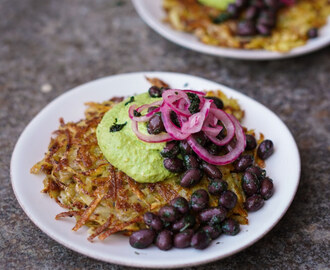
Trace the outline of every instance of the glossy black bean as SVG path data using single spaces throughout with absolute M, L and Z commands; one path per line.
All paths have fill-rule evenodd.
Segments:
M 237 18 L 239 14 L 239 10 L 237 6 L 233 3 L 232 3 L 228 5 L 227 8 L 227 15 L 228 13 L 231 17 L 232 18 Z
M 250 0 L 250 6 L 253 6 L 259 9 L 261 9 L 265 7 L 265 5 L 263 1 L 264 0 Z
M 246 172 L 254 173 L 257 177 L 260 181 L 261 180 L 266 176 L 266 171 L 257 166 L 250 166 L 252 167 L 248 167 L 245 171 Z
M 180 184 L 182 187 L 187 187 L 185 188 L 191 187 L 199 183 L 201 180 L 203 176 L 201 169 L 193 168 L 188 170 L 182 175 L 181 179 Z
M 273 183 L 271 179 L 267 177 L 261 181 L 260 191 L 260 195 L 264 198 L 263 199 L 267 200 L 267 199 L 271 198 L 274 192 L 274 187 Z
M 227 210 L 223 207 L 222 206 L 218 206 L 218 207 L 207 208 L 200 212 L 198 216 L 200 221 L 203 223 L 208 223 L 211 225 L 219 224 L 225 219 L 227 214 Z
M 149 88 L 148 92 L 151 97 L 155 98 L 157 97 L 161 97 L 162 94 L 160 88 L 156 86 L 153 86 Z
M 254 150 L 257 146 L 257 142 L 254 136 L 250 134 L 246 134 L 246 145 L 245 150 Z
M 276 15 L 273 11 L 269 10 L 265 10 L 261 11 L 258 17 L 257 22 L 258 25 L 264 25 L 270 27 L 274 27 L 276 23 Z
M 199 168 L 199 163 L 197 159 L 194 155 L 187 155 L 183 156 L 184 163 L 186 168 L 188 169 L 195 168 Z
M 222 232 L 221 225 L 206 225 L 202 227 L 201 230 L 205 231 L 212 239 L 215 239 L 219 237 Z
M 258 13 L 258 9 L 256 7 L 252 6 L 250 7 L 248 7 L 245 12 L 244 17 L 244 19 L 248 20 L 252 20 L 255 19 Z
M 236 0 L 235 3 L 236 6 L 240 9 L 241 9 L 247 6 L 249 2 L 248 0 Z
M 240 36 L 252 36 L 256 34 L 256 28 L 254 23 L 250 20 L 243 20 L 239 22 L 238 21 L 237 27 L 236 34 Z
M 228 186 L 227 182 L 224 181 L 220 179 L 213 179 L 208 186 L 208 190 L 210 194 L 218 196 L 223 192 L 226 190 L 227 190 Z
M 260 194 L 255 194 L 246 199 L 245 204 L 244 204 L 247 211 L 251 212 L 258 211 L 264 205 L 264 201 Z
M 152 244 L 154 240 L 155 236 L 155 232 L 153 230 L 147 229 L 143 229 L 138 231 L 137 231 L 132 234 L 129 239 L 129 242 L 131 246 L 138 249 L 142 249 L 146 248 Z
M 175 141 L 169 141 L 171 142 L 167 142 L 165 147 L 164 148 L 160 153 L 164 158 L 171 158 L 176 157 L 179 153 L 180 150 L 177 142 Z
M 260 184 L 260 182 L 256 175 L 250 172 L 246 172 L 243 174 L 242 181 L 242 186 L 243 190 L 247 196 L 253 195 L 254 194 L 258 192 Z
M 236 171 L 238 172 L 242 172 L 246 170 L 249 167 L 253 165 L 254 159 L 252 155 L 242 155 L 242 156 L 238 158 L 234 165 Z
M 318 29 L 316 28 L 312 28 L 308 30 L 307 35 L 308 38 L 311 39 L 318 37 Z
M 219 198 L 219 205 L 221 205 L 225 207 L 225 208 L 229 210 L 234 208 L 237 202 L 237 196 L 234 192 L 227 190 L 222 193 Z
M 179 173 L 184 171 L 184 164 L 182 160 L 178 158 L 165 158 L 163 161 L 164 167 L 171 172 L 175 173 Z
M 187 200 L 183 197 L 178 197 L 170 201 L 170 205 L 176 208 L 179 213 L 184 214 L 188 213 L 189 211 L 189 204 Z
M 147 130 L 149 134 L 158 134 L 165 131 L 165 128 L 162 121 L 161 116 L 160 114 L 156 113 L 149 119 L 149 121 L 147 125 Z
M 274 151 L 273 142 L 270 140 L 264 140 L 259 146 L 257 150 L 257 154 L 260 159 L 264 160 L 271 156 L 272 155 Z
M 222 224 L 222 232 L 227 235 L 231 235 L 233 236 L 239 233 L 240 229 L 240 226 L 238 222 L 232 219 L 226 219 Z
M 180 123 L 178 119 L 177 114 L 173 111 L 171 111 L 170 116 L 170 118 L 174 125 L 177 125 L 175 126 L 180 127 Z
M 160 208 L 159 213 L 158 213 L 160 218 L 165 222 L 173 222 L 178 218 L 179 214 L 175 207 L 167 205 Z
M 210 97 L 206 97 L 204 98 L 213 100 L 213 102 L 216 106 L 217 108 L 222 110 L 224 107 L 223 101 L 219 98 L 217 97 L 208 96 Z
M 151 223 L 155 216 L 156 215 L 150 212 L 146 212 L 143 217 L 144 219 L 145 224 L 149 226 L 151 225 Z
M 163 230 L 157 235 L 155 243 L 157 247 L 161 250 L 168 250 L 172 248 L 173 246 L 173 234 L 171 231 L 167 230 Z
M 201 250 L 206 248 L 207 247 L 208 247 L 212 240 L 210 236 L 206 232 L 201 230 L 201 231 L 196 232 L 192 237 L 190 245 L 194 248 L 196 249 L 200 249 Z
M 181 151 L 182 155 L 190 155 L 194 153 L 192 149 L 188 143 L 187 141 L 183 140 L 184 141 L 180 141 L 179 146 L 179 147 Z
M 151 222 L 150 227 L 151 228 L 156 231 L 160 231 L 162 230 L 164 226 L 162 221 L 159 216 L 156 216 L 156 214 Z
M 203 189 L 198 189 L 191 195 L 190 202 L 190 206 L 193 211 L 197 212 L 201 211 L 207 207 L 209 203 L 209 196 L 207 192 Z
M 190 245 L 191 239 L 194 233 L 195 232 L 191 229 L 188 229 L 182 232 L 177 233 L 174 237 L 174 245 L 176 248 L 180 248 L 180 249 L 189 247 Z
M 265 5 L 269 8 L 275 10 L 278 8 L 279 8 L 280 5 L 278 0 L 264 0 Z
M 189 228 L 191 228 L 196 224 L 196 220 L 194 215 L 190 214 L 188 214 L 186 215 L 177 221 L 172 224 L 172 230 L 175 231 L 183 231 Z
M 217 166 L 204 162 L 202 162 L 201 167 L 208 178 L 213 179 L 220 179 L 222 178 L 222 174 L 220 170 L 219 170 Z
M 207 137 L 204 133 L 205 132 L 200 131 L 202 132 L 200 132 L 193 134 L 193 136 L 198 143 L 203 146 L 208 142 L 208 138 Z

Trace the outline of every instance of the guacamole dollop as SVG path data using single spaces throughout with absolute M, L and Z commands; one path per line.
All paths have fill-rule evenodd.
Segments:
M 223 10 L 227 8 L 228 4 L 235 2 L 235 0 L 199 0 L 200 3 L 204 5 L 219 9 Z
M 139 140 L 136 136 L 131 127 L 132 122 L 128 115 L 128 110 L 131 105 L 135 104 L 139 106 L 160 100 L 160 98 L 151 98 L 147 92 L 134 97 L 134 101 L 127 104 L 125 104 L 133 99 L 129 98 L 116 105 L 106 113 L 97 128 L 96 133 L 99 146 L 106 159 L 114 166 L 125 173 L 136 181 L 142 183 L 152 183 L 162 181 L 174 175 L 164 168 L 163 163 L 163 159 L 159 152 L 164 149 L 165 143 L 149 143 Z M 114 132 L 110 132 L 110 128 L 115 124 L 123 124 L 127 122 L 120 130 Z M 139 130 L 143 133 L 148 134 L 145 122 L 144 123 L 139 124 Z

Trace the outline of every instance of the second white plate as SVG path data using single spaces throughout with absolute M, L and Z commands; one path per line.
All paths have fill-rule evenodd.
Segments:
M 23 210 L 36 225 L 49 236 L 65 246 L 87 256 L 108 262 L 125 265 L 139 267 L 168 268 L 192 266 L 209 262 L 223 258 L 238 252 L 254 243 L 262 237 L 280 220 L 293 200 L 299 182 L 300 170 L 300 159 L 296 144 L 290 132 L 283 122 L 272 112 L 264 106 L 248 97 L 232 89 L 208 80 L 184 74 L 160 72 L 143 72 L 112 76 L 85 84 L 65 93 L 46 106 L 30 123 L 21 135 L 14 149 L 11 162 L 11 173 L 12 185 L 16 196 Z M 265 136 L 273 141 L 275 146 L 275 152 L 267 161 L 267 174 L 274 179 L 275 191 L 273 197 L 266 202 L 264 207 L 257 212 L 249 214 L 249 226 L 241 226 L 241 232 L 234 237 L 222 235 L 205 250 L 200 251 L 190 248 L 182 250 L 175 249 L 165 252 L 153 247 L 143 250 L 136 250 L 129 245 L 127 237 L 120 235 L 113 235 L 104 241 L 89 242 L 86 227 L 74 233 L 71 228 L 75 225 L 75 219 L 54 220 L 55 215 L 64 210 L 45 194 L 39 193 L 43 188 L 43 177 L 30 174 L 30 169 L 37 161 L 41 160 L 47 149 L 52 132 L 59 127 L 59 118 L 63 117 L 65 121 L 77 121 L 84 117 L 85 102 L 92 101 L 101 102 L 115 96 L 127 96 L 147 91 L 150 86 L 144 76 L 157 77 L 168 83 L 175 88 L 182 88 L 186 85 L 190 89 L 202 90 L 207 89 L 220 89 L 227 95 L 236 99 L 245 111 L 244 125 L 259 132 L 263 132 Z
M 188 33 L 182 32 L 175 30 L 161 20 L 165 17 L 165 13 L 162 8 L 162 0 L 132 0 L 137 11 L 141 18 L 154 30 L 167 39 L 183 47 L 203 53 L 212 55 L 238 59 L 255 60 L 273 60 L 294 57 L 312 52 L 322 48 L 330 44 L 330 18 L 328 18 L 328 22 L 319 32 L 319 37 L 309 40 L 306 45 L 294 49 L 286 53 L 273 52 L 264 50 L 254 50 L 234 49 L 208 45 L 201 42 L 193 35 Z

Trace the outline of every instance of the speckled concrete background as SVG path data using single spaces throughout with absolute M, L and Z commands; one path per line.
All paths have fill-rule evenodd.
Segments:
M 26 216 L 16 201 L 10 184 L 9 165 L 12 151 L 18 137 L 29 121 L 51 100 L 72 87 L 100 77 L 120 73 L 147 70 L 175 71 L 205 77 L 239 90 L 266 105 L 281 117 L 291 130 L 299 146 L 302 160 L 301 182 L 295 200 L 285 216 L 271 232 L 250 248 L 227 259 L 192 269 L 329 269 L 329 251 L 330 233 L 329 206 L 330 120 L 330 47 L 301 58 L 274 62 L 253 62 L 237 61 L 202 55 L 179 47 L 167 41 L 147 27 L 135 12 L 130 1 L 108 0 L 0 0 L 0 207 L 0 269 L 125 269 L 127 268 L 97 261 L 78 254 L 60 245 L 41 232 Z

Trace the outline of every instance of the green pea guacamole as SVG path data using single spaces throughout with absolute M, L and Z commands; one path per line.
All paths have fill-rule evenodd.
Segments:
M 125 100 L 115 106 L 105 114 L 97 128 L 96 133 L 99 146 L 106 159 L 114 166 L 125 173 L 136 181 L 142 183 L 153 183 L 165 180 L 174 175 L 164 168 L 163 163 L 163 159 L 159 152 L 164 148 L 165 143 L 147 143 L 142 141 L 137 138 L 131 127 L 132 122 L 128 115 L 128 110 L 131 105 L 136 104 L 139 106 L 145 104 L 149 104 L 160 99 L 158 98 L 151 98 L 147 92 L 134 97 L 134 101 L 125 105 L 131 98 Z M 143 133 L 148 134 L 145 122 L 144 123 L 139 124 L 139 130 Z M 114 132 L 110 132 L 110 128 L 114 126 L 115 122 L 118 125 L 122 125 L 120 130 Z M 126 122 L 128 123 L 122 126 Z

